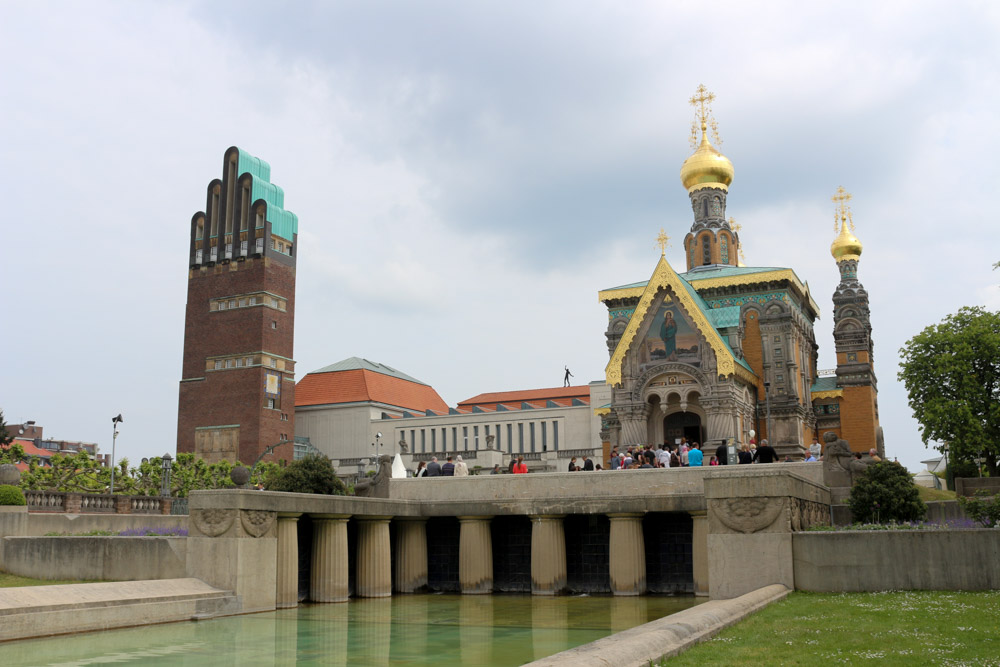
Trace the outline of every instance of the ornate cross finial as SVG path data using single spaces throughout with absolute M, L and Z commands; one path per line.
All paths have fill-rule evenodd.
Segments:
M 731 229 L 738 234 L 742 229 L 742 225 L 736 222 L 734 218 L 730 217 L 728 221 L 730 228 Z
M 708 89 L 702 84 L 698 86 L 695 94 L 689 99 L 689 103 L 696 108 L 696 118 L 692 124 L 691 145 L 693 149 L 696 145 L 698 136 L 697 132 L 699 124 L 703 135 L 710 126 L 715 145 L 721 145 L 721 139 L 718 134 L 717 125 L 712 113 L 711 104 L 715 98 L 715 94 L 707 90 Z
M 665 232 L 665 231 L 662 227 L 657 238 L 657 244 L 661 250 L 661 256 L 664 256 L 666 247 L 669 245 L 669 236 Z
M 855 231 L 852 213 L 849 203 L 853 196 L 845 190 L 843 186 L 839 186 L 831 200 L 835 205 L 835 232 L 839 232 L 841 223 L 845 221 L 849 224 L 851 231 Z

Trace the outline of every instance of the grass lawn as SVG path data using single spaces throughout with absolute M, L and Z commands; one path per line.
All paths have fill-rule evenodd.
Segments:
M 827 665 L 833 664 L 924 665 L 1000 665 L 1000 592 L 910 592 L 831 594 L 793 593 L 783 601 L 775 603 L 664 664 L 675 665 Z
M 917 486 L 922 501 L 956 500 L 956 495 L 954 491 L 933 489 L 927 487 Z
M 0 571 L 0 588 L 20 587 L 63 584 L 96 583 L 93 581 L 59 580 L 42 580 L 19 576 Z

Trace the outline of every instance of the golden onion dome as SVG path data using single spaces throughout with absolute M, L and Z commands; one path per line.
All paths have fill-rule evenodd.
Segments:
M 831 246 L 831 254 L 837 262 L 844 260 L 858 260 L 863 250 L 863 245 L 855 235 L 849 230 L 846 216 L 842 216 L 841 227 L 841 231 Z
M 702 187 L 720 187 L 726 191 L 733 180 L 734 170 L 732 162 L 709 142 L 705 124 L 702 124 L 702 140 L 696 151 L 683 163 L 680 173 L 682 184 L 689 192 Z

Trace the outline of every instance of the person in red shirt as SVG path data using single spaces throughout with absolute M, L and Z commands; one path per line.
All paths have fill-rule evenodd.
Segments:
M 528 469 L 527 465 L 523 461 L 523 456 L 519 456 L 516 463 L 513 468 L 513 474 L 528 474 Z

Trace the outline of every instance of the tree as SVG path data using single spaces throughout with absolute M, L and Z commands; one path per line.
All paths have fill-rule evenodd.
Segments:
M 871 522 L 880 523 L 914 521 L 922 519 L 926 514 L 926 506 L 919 496 L 919 492 L 906 469 L 896 462 L 884 461 L 869 466 L 852 488 L 849 499 L 849 505 L 854 522 L 867 523 Z
M 0 448 L 6 448 L 14 439 L 14 435 L 7 433 L 7 425 L 2 410 L 0 410 Z
M 302 459 L 292 462 L 278 473 L 267 480 L 267 489 L 273 491 L 280 491 L 334 495 L 346 495 L 346 488 L 343 482 L 337 478 L 331 462 L 327 457 L 316 454 L 309 454 Z
M 963 462 L 983 456 L 990 476 L 997 476 L 1000 453 L 1000 312 L 993 312 L 977 307 L 963 307 L 958 312 L 948 316 L 939 324 L 930 326 L 909 340 L 900 350 L 901 368 L 898 377 L 906 387 L 909 405 L 920 425 L 921 437 L 925 446 L 932 440 L 947 443 L 950 457 Z

